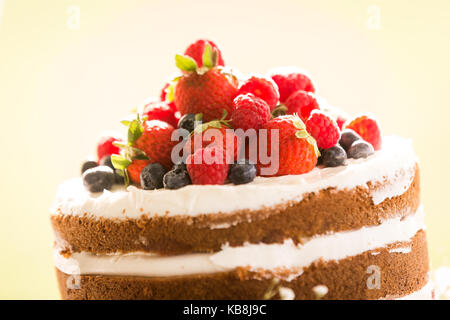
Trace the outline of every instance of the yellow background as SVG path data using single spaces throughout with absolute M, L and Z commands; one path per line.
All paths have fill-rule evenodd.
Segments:
M 318 85 L 318 92 L 332 103 L 351 113 L 370 111 L 377 114 L 385 133 L 395 133 L 412 138 L 417 153 L 421 160 L 423 199 L 426 208 L 430 248 L 434 267 L 450 264 L 450 213 L 448 209 L 450 114 L 450 1 L 362 0 L 296 1 L 189 1 L 5 0 L 0 20 L 0 106 L 1 110 L 0 243 L 0 298 L 58 298 L 51 255 L 52 237 L 48 216 L 48 212 L 58 183 L 79 173 L 79 166 L 84 157 L 93 152 L 96 138 L 105 130 L 119 128 L 118 121 L 132 108 L 150 96 L 158 94 L 165 80 L 175 71 L 173 57 L 197 37 L 208 37 L 220 44 L 227 63 L 245 72 L 265 73 L 269 68 L 280 65 L 296 65 L 308 70 Z M 70 19 L 70 5 L 80 8 L 80 29 L 74 29 Z M 377 9 L 381 24 L 377 25 Z

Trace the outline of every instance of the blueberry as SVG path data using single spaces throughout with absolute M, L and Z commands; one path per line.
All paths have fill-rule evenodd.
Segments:
M 317 165 L 317 166 L 322 164 L 323 162 L 323 155 L 324 149 L 323 149 L 319 147 L 318 149 L 319 149 L 320 156 L 318 157 L 316 165 Z
M 174 170 L 187 170 L 186 165 L 186 164 L 182 162 L 180 163 L 174 164 L 173 168 L 171 169 Z
M 174 169 L 165 174 L 163 180 L 164 187 L 167 189 L 178 189 L 187 185 L 191 184 L 191 180 L 184 164 L 178 164 L 174 166 Z
M 88 160 L 89 161 L 85 161 L 82 165 L 81 170 L 81 174 L 82 174 L 89 169 L 97 167 L 98 165 L 96 161 Z
M 124 185 L 125 183 L 124 177 L 118 174 L 116 169 L 114 175 L 115 179 L 114 183 L 120 185 Z
M 231 166 L 228 175 L 228 179 L 234 184 L 238 185 L 239 184 L 244 184 L 253 181 L 256 175 L 256 166 L 248 161 L 249 160 L 241 160 L 237 162 L 239 163 L 233 164 Z
M 349 149 L 347 153 L 349 158 L 353 158 L 356 159 L 361 158 L 365 158 L 373 154 L 374 153 L 374 149 L 372 145 L 371 144 L 367 142 L 362 140 L 358 140 L 353 143 Z
M 356 133 L 356 132 L 350 129 L 344 129 L 341 133 L 341 137 L 339 141 L 339 143 L 344 150 L 348 152 L 348 151 L 350 147 L 355 141 L 363 139 Z
M 190 114 L 186 114 L 181 117 L 178 123 L 178 128 L 182 128 L 188 131 L 188 132 L 192 132 L 197 124 L 199 123 L 199 120 L 196 114 L 188 113 Z
M 323 150 L 322 156 L 321 156 L 323 163 L 326 167 L 335 167 L 340 166 L 344 164 L 347 157 L 347 155 L 345 151 L 341 146 L 337 145 L 330 148 Z
M 114 170 L 115 170 L 115 169 L 112 163 L 111 156 L 104 156 L 100 161 L 100 165 L 102 165 L 107 166 Z
M 146 190 L 158 189 L 163 187 L 163 177 L 166 172 L 165 168 L 159 163 L 151 163 L 144 168 L 140 173 L 141 187 Z
M 114 173 L 112 169 L 106 166 L 97 166 L 97 167 L 89 169 L 82 175 L 83 182 L 85 187 L 91 192 L 101 192 L 106 189 L 109 191 L 114 183 L 115 179 Z

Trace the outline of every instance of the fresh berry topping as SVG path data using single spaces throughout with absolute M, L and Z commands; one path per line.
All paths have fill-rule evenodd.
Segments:
M 98 166 L 98 163 L 96 161 L 88 160 L 84 162 L 81 167 L 81 174 L 82 174 L 89 169 L 94 168 Z
M 207 122 L 200 125 L 197 125 L 190 137 L 186 142 L 184 149 L 184 154 L 187 155 L 193 154 L 197 149 L 208 147 L 217 147 L 225 149 L 228 161 L 231 162 L 237 159 L 241 145 L 241 141 L 230 127 L 228 120 L 215 120 L 213 121 Z
M 120 152 L 120 148 L 114 145 L 114 142 L 120 142 L 120 139 L 110 136 L 105 136 L 100 139 L 100 140 L 97 145 L 97 158 L 99 162 L 103 157 L 108 156 L 115 154 L 119 154 Z
M 228 174 L 228 178 L 232 183 L 236 185 L 241 184 L 245 184 L 250 182 L 253 181 L 256 176 L 256 165 L 252 164 L 247 160 L 240 160 L 239 162 L 230 166 L 230 169 Z
M 178 81 L 175 88 L 174 99 L 176 106 L 182 115 L 190 113 L 203 113 L 203 121 L 210 121 L 216 119 L 220 119 L 224 111 L 230 116 L 234 108 L 233 105 L 233 100 L 237 94 L 237 79 L 232 76 L 228 76 L 215 67 L 202 74 L 195 72 L 191 72 L 183 75 Z
M 146 166 L 150 164 L 150 160 L 133 160 L 127 167 L 126 166 L 127 176 L 131 181 L 132 182 L 137 185 L 141 185 L 140 175 L 142 171 Z
M 171 82 L 167 82 L 161 91 L 160 96 L 160 100 L 167 103 L 168 106 L 175 112 L 177 112 L 177 109 L 175 104 L 173 100 L 173 87 Z
M 339 143 L 344 149 L 347 152 L 350 147 L 353 143 L 354 142 L 361 139 L 361 138 L 356 132 L 351 129 L 345 129 L 341 132 L 341 136 L 339 142 Z
M 142 189 L 147 190 L 159 189 L 163 187 L 163 178 L 166 173 L 165 168 L 159 163 L 152 163 L 143 168 L 140 174 L 140 180 Z
M 232 124 L 235 129 L 243 129 L 244 131 L 248 129 L 253 129 L 257 130 L 261 128 L 266 122 L 270 120 L 271 116 L 270 109 L 269 105 L 263 100 L 257 97 L 250 93 L 238 95 L 233 102 L 235 110 L 233 111 L 232 118 Z
M 360 135 L 362 139 L 368 142 L 373 146 L 374 150 L 380 150 L 382 143 L 381 133 L 378 125 L 376 120 L 367 115 L 363 115 L 356 118 L 349 122 L 345 127 L 353 130 Z
M 115 169 L 112 163 L 111 156 L 106 156 L 102 158 L 100 162 L 100 165 L 105 166 L 107 166 L 114 170 Z
M 145 106 L 143 112 L 143 116 L 147 116 L 147 120 L 158 120 L 163 121 L 175 127 L 176 127 L 178 121 L 176 118 L 175 113 L 171 107 L 165 102 L 151 102 Z
M 106 166 L 100 166 L 93 168 L 89 169 L 83 173 L 82 178 L 84 186 L 91 192 L 101 192 L 106 189 L 106 190 L 110 190 L 115 181 L 114 173 L 112 169 Z
M 202 116 L 202 114 L 193 114 L 190 113 L 183 115 L 180 119 L 178 123 L 178 128 L 187 130 L 188 132 L 192 132 L 195 128 L 197 125 L 201 124 Z
M 207 147 L 199 149 L 188 157 L 186 162 L 189 175 L 193 184 L 202 185 L 221 185 L 225 183 L 230 165 L 226 163 L 226 156 L 223 149 L 216 147 Z
M 191 184 L 191 180 L 187 171 L 186 165 L 183 163 L 179 163 L 181 164 L 176 164 L 173 169 L 165 174 L 163 180 L 164 188 L 169 189 L 178 189 L 187 185 Z
M 170 124 L 157 120 L 153 120 L 144 122 L 141 135 L 137 138 L 133 144 L 137 149 L 142 150 L 151 162 L 153 163 L 157 162 L 161 164 L 166 168 L 170 168 L 172 166 L 171 153 L 173 146 L 178 142 L 174 141 L 171 141 L 171 136 L 174 129 Z
M 278 88 L 275 82 L 270 78 L 266 78 L 254 76 L 244 82 L 240 87 L 238 94 L 243 94 L 250 93 L 263 100 L 268 104 L 272 111 L 277 105 L 279 100 L 279 95 Z
M 311 171 L 316 165 L 319 152 L 315 141 L 313 137 L 309 135 L 304 124 L 298 116 L 292 115 L 285 115 L 273 119 L 267 122 L 263 128 L 268 130 L 267 137 L 267 144 L 266 149 L 268 155 L 273 157 L 272 161 L 278 162 L 278 171 L 266 173 L 261 170 L 271 166 L 271 164 L 262 164 L 259 158 L 258 169 L 261 175 L 277 176 L 293 174 L 301 174 Z M 272 130 L 277 130 L 279 139 L 272 142 Z M 272 156 L 271 152 L 272 148 L 278 149 L 278 157 Z M 273 146 L 272 143 L 278 144 Z
M 347 120 L 348 119 L 343 118 L 345 117 L 339 116 L 336 118 L 336 122 L 340 130 L 342 130 L 344 125 Z
M 203 57 L 206 45 L 208 44 L 210 45 L 212 50 L 217 56 L 217 65 L 222 66 L 224 66 L 224 60 L 223 60 L 221 52 L 215 43 L 209 40 L 204 39 L 200 39 L 190 45 L 189 46 L 184 53 L 184 55 L 188 56 L 195 60 L 195 63 L 196 61 L 198 67 L 202 67 L 203 65 Z
M 288 99 L 290 95 L 299 90 L 302 90 L 310 92 L 315 92 L 314 87 L 311 81 L 301 70 L 297 68 L 285 67 L 277 68 L 270 71 L 269 74 L 274 81 L 278 86 L 280 98 L 280 102 L 284 103 Z
M 347 155 L 345 151 L 341 146 L 337 145 L 330 148 L 326 149 L 321 152 L 321 156 L 322 162 L 326 167 L 335 167 L 340 166 L 344 164 L 347 157 Z
M 301 90 L 298 90 L 291 95 L 284 103 L 287 109 L 286 114 L 298 114 L 302 121 L 306 122 L 310 115 L 313 110 L 320 110 L 319 105 L 315 97 L 312 93 Z
M 335 120 L 330 117 L 323 112 L 319 110 L 314 110 L 306 122 L 306 126 L 307 130 L 312 136 L 316 140 L 318 147 L 325 149 L 335 146 L 338 141 L 340 136 L 340 132 Z
M 372 145 L 369 143 L 363 140 L 357 140 L 352 144 L 347 153 L 349 158 L 359 159 L 360 158 L 366 158 L 374 153 L 374 149 Z

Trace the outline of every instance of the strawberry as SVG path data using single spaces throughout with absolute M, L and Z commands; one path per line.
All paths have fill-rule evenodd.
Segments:
M 172 84 L 171 82 L 167 82 L 161 91 L 160 96 L 160 101 L 162 101 L 166 102 L 171 109 L 175 112 L 177 112 L 177 109 L 175 104 L 173 100 L 173 98 L 171 94 L 169 94 L 171 90 L 173 90 Z
M 120 148 L 113 144 L 116 142 L 122 141 L 118 138 L 111 136 L 104 136 L 99 139 L 99 141 L 97 144 L 97 157 L 98 163 L 106 156 L 110 156 L 114 154 L 119 154 L 120 152 Z
M 146 116 L 148 120 L 158 120 L 163 121 L 175 127 L 177 126 L 178 120 L 173 110 L 168 103 L 164 102 L 152 102 L 145 105 L 143 112 L 143 116 Z
M 284 103 L 289 97 L 293 93 L 298 90 L 303 90 L 309 92 L 316 92 L 313 84 L 309 77 L 301 70 L 297 68 L 293 67 L 281 67 L 273 69 L 268 73 L 277 85 L 279 90 L 280 98 L 280 102 Z
M 171 141 L 171 137 L 174 127 L 167 123 L 159 120 L 142 121 L 138 113 L 137 118 L 131 121 L 125 120 L 121 122 L 128 127 L 128 141 L 125 143 L 116 143 L 114 144 L 122 149 L 121 155 L 114 155 L 110 158 L 114 167 L 124 178 L 126 186 L 131 181 L 139 185 L 139 177 L 140 171 L 145 167 L 144 164 L 159 163 L 169 170 L 172 166 L 171 153 L 173 147 L 178 141 Z
M 223 185 L 226 180 L 229 168 L 229 165 L 226 161 L 226 152 L 222 149 L 218 147 L 208 147 L 199 149 L 188 157 L 186 161 L 187 170 L 193 184 L 202 185 Z
M 234 131 L 230 128 L 229 121 L 223 120 L 214 120 L 197 126 L 187 141 L 184 147 L 184 155 L 190 155 L 200 148 L 209 147 L 220 147 L 225 149 L 228 161 L 230 162 L 236 159 L 241 146 L 240 140 L 238 138 L 234 133 Z M 216 138 L 221 138 L 221 141 L 216 141 Z
M 129 179 L 135 184 L 137 185 L 141 185 L 140 178 L 140 174 L 143 169 L 149 164 L 152 162 L 148 160 L 133 160 L 126 168 Z
M 221 52 L 215 43 L 209 40 L 204 39 L 200 39 L 193 43 L 185 50 L 184 55 L 190 57 L 195 60 L 198 66 L 201 67 L 203 66 L 203 56 L 205 49 L 206 45 L 209 45 L 212 49 L 217 55 L 217 65 L 222 66 L 224 66 L 224 60 L 223 60 Z
M 225 110 L 228 115 L 231 115 L 233 108 L 233 100 L 237 94 L 238 81 L 236 77 L 226 72 L 221 68 L 217 67 L 217 56 L 214 52 L 209 44 L 206 44 L 203 56 L 203 66 L 199 68 L 196 61 L 187 56 L 176 55 L 176 65 L 185 73 L 177 79 L 174 89 L 174 100 L 175 104 L 182 115 L 190 113 L 195 114 L 202 113 L 204 121 L 208 121 L 220 119 Z
M 267 152 L 270 156 L 272 144 L 271 130 L 277 130 L 279 135 L 278 145 L 274 147 L 279 149 L 279 154 L 278 159 L 271 160 L 278 162 L 278 171 L 264 175 L 277 176 L 293 174 L 302 174 L 311 171 L 316 165 L 319 152 L 314 138 L 310 136 L 306 129 L 304 124 L 298 116 L 292 115 L 285 115 L 273 119 L 266 123 L 263 128 L 268 130 L 267 139 Z M 270 164 L 263 165 L 259 160 L 258 167 L 260 174 L 264 174 L 260 169 L 269 167 Z
M 157 120 L 152 120 L 144 122 L 142 135 L 136 140 L 133 146 L 143 151 L 152 163 L 157 162 L 163 165 L 168 171 L 173 165 L 171 158 L 171 151 L 173 147 L 177 142 L 175 141 L 171 141 L 171 137 L 174 127 L 164 122 Z

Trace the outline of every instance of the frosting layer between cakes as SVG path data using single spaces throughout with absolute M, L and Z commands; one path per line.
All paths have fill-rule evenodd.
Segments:
M 55 249 L 55 264 L 58 269 L 67 274 L 92 274 L 142 276 L 157 277 L 219 272 L 232 270 L 238 267 L 246 267 L 254 271 L 261 269 L 274 271 L 280 269 L 294 270 L 294 277 L 300 275 L 299 270 L 320 259 L 326 261 L 343 259 L 398 242 L 406 242 L 401 246 L 391 249 L 389 253 L 409 253 L 411 249 L 410 240 L 419 231 L 425 229 L 423 208 L 421 206 L 416 213 L 410 215 L 403 219 L 399 217 L 387 220 L 377 226 L 365 227 L 357 230 L 341 232 L 327 235 L 317 236 L 296 245 L 289 239 L 280 244 L 248 244 L 238 247 L 231 247 L 225 243 L 220 252 L 212 253 L 188 254 L 169 256 L 161 256 L 156 254 L 140 252 L 97 255 L 85 252 L 71 254 L 70 258 L 65 258 Z M 372 254 L 376 255 L 376 251 Z
M 312 193 L 329 188 L 340 190 L 352 189 L 359 186 L 366 187 L 368 182 L 380 183 L 380 187 L 371 191 L 371 197 L 374 204 L 378 204 L 387 199 L 403 194 L 409 187 L 414 177 L 417 160 L 413 150 L 411 141 L 397 136 L 386 136 L 383 141 L 383 148 L 367 159 L 348 159 L 347 166 L 332 168 L 316 168 L 307 174 L 267 178 L 258 177 L 251 183 L 243 185 L 202 186 L 198 185 L 190 185 L 177 190 L 159 190 L 149 191 L 130 186 L 126 190 L 119 188 L 98 194 L 92 194 L 86 191 L 80 179 L 69 180 L 60 186 L 54 203 L 51 210 L 53 214 L 60 214 L 125 219 L 130 218 L 138 218 L 143 214 L 165 216 L 195 216 L 203 214 L 230 213 L 241 210 L 256 210 L 262 207 L 270 207 L 290 201 L 300 202 L 305 194 Z

